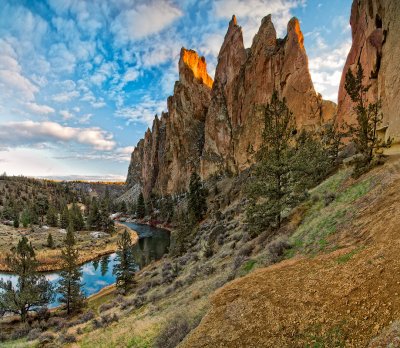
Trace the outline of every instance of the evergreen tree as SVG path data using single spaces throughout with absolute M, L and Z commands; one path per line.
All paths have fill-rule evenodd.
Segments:
M 84 295 L 81 289 L 82 284 L 81 283 L 82 272 L 78 264 L 79 253 L 75 245 L 75 240 L 72 222 L 68 228 L 66 237 L 64 241 L 64 247 L 61 256 L 63 263 L 63 268 L 60 274 L 61 278 L 59 282 L 58 291 L 61 295 L 59 301 L 66 306 L 65 307 L 68 315 L 80 309 L 84 303 Z
M 97 229 L 100 223 L 101 219 L 101 215 L 99 209 L 97 200 L 94 197 L 91 203 L 89 212 L 87 220 L 87 225 L 88 229 L 93 230 Z
M 84 225 L 84 220 L 80 209 L 78 205 L 75 203 L 73 203 L 72 206 L 70 214 L 71 220 L 74 230 L 75 231 L 80 231 L 84 229 L 85 223 Z
M 362 157 L 357 161 L 354 173 L 356 177 L 369 170 L 374 157 L 374 151 L 391 146 L 391 139 L 385 140 L 378 137 L 377 128 L 382 124 L 383 116 L 381 110 L 382 104 L 380 99 L 374 103 L 368 103 L 367 98 L 367 93 L 371 86 L 367 86 L 363 84 L 364 70 L 359 62 L 355 76 L 350 68 L 347 73 L 345 80 L 345 87 L 346 91 L 355 105 L 354 110 L 356 114 L 356 124 L 349 126 L 351 134 L 358 150 Z
M 69 210 L 67 205 L 65 205 L 62 211 L 60 221 L 60 227 L 64 229 L 67 229 L 69 225 L 70 221 L 70 217 Z
M 58 225 L 58 215 L 53 205 L 51 205 L 47 211 L 46 220 L 47 225 L 51 226 L 52 227 L 57 227 Z
M 53 288 L 43 275 L 39 275 L 36 271 L 38 265 L 33 248 L 26 237 L 22 237 L 17 246 L 11 249 L 11 253 L 6 257 L 6 263 L 11 272 L 18 276 L 18 280 L 15 289 L 11 281 L 4 281 L 0 280 L 0 312 L 11 312 L 20 315 L 22 322 L 25 322 L 30 311 L 37 311 L 48 304 L 53 299 Z
M 21 217 L 21 221 L 24 228 L 26 228 L 30 223 L 30 217 L 29 210 L 26 208 L 25 208 L 22 213 Z
M 136 217 L 140 219 L 144 218 L 146 214 L 146 208 L 143 194 L 141 191 L 140 193 L 137 200 L 136 209 Z
M 15 228 L 19 228 L 19 212 L 17 211 L 15 211 L 13 219 L 13 225 Z
M 175 218 L 177 222 L 177 227 L 173 232 L 171 238 L 170 254 L 173 256 L 178 256 L 183 254 L 187 249 L 192 236 L 194 235 L 195 227 L 196 223 L 193 219 L 189 217 L 189 215 L 186 211 L 180 210 L 182 211 L 177 212 L 177 217 Z
M 204 187 L 199 175 L 195 171 L 191 175 L 190 179 L 188 197 L 188 210 L 189 216 L 197 222 L 201 220 L 204 216 L 207 210 L 207 201 L 206 203 L 207 195 L 207 191 Z
M 295 149 L 293 145 L 294 139 L 295 122 L 293 114 L 287 106 L 285 99 L 280 100 L 277 91 L 274 91 L 270 102 L 266 106 L 260 107 L 264 117 L 264 130 L 262 135 L 263 141 L 261 149 L 257 155 L 258 162 L 255 167 L 254 174 L 249 189 L 250 204 L 247 210 L 247 219 L 253 232 L 263 231 L 267 228 L 280 228 L 284 211 L 293 207 L 300 201 L 301 195 L 298 189 L 298 184 L 293 176 L 295 161 Z
M 122 289 L 126 293 L 131 285 L 134 284 L 134 276 L 136 268 L 136 265 L 134 257 L 132 241 L 129 232 L 125 229 L 118 242 L 118 249 L 116 259 L 116 263 L 113 269 L 113 273 L 116 277 L 116 284 L 117 288 Z
M 49 233 L 47 239 L 47 245 L 49 248 L 53 248 L 54 246 L 54 241 L 51 233 Z

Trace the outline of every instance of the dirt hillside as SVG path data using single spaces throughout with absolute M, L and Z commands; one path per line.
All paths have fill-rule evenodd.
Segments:
M 385 338 L 370 345 L 371 340 L 382 333 L 384 329 L 400 318 L 400 159 L 392 158 L 385 166 L 377 168 L 368 175 L 373 185 L 370 191 L 351 208 L 355 211 L 352 219 L 332 237 L 343 247 L 338 250 L 314 256 L 287 260 L 271 267 L 260 269 L 223 287 L 213 295 L 211 309 L 196 330 L 190 334 L 180 347 L 368 347 L 386 347 Z

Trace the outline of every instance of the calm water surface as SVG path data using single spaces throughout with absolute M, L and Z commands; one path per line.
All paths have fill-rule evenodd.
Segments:
M 153 261 L 161 258 L 168 250 L 170 242 L 170 237 L 169 232 L 163 229 L 153 227 L 134 223 L 124 223 L 129 227 L 135 230 L 139 236 L 139 241 L 134 247 L 134 253 L 138 270 Z M 116 255 L 115 253 L 85 263 L 81 266 L 83 273 L 82 279 L 84 284 L 83 289 L 86 296 L 89 296 L 98 292 L 105 287 L 115 283 L 115 278 L 112 273 Z M 50 272 L 45 274 L 47 279 L 52 283 L 56 285 L 59 279 L 59 272 Z M 0 279 L 7 280 L 11 279 L 14 284 L 17 280 L 17 277 L 8 273 L 0 273 Z M 57 294 L 55 299 L 49 306 L 50 308 L 59 305 Z

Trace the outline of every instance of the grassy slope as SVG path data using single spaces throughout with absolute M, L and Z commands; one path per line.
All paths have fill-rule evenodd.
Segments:
M 334 201 L 326 207 L 322 200 L 314 197 L 307 204 L 303 220 L 291 237 L 296 247 L 287 256 L 297 256 L 270 267 L 258 270 L 246 277 L 233 281 L 213 295 L 211 309 L 198 328 L 188 338 L 181 347 L 257 347 L 261 346 L 300 347 L 364 347 L 385 328 L 400 317 L 400 233 L 400 207 L 398 203 L 400 199 L 400 162 L 393 158 L 390 163 L 353 182 L 344 171 L 336 174 L 314 190 L 313 195 L 320 196 L 327 191 L 337 192 Z
M 355 181 L 349 177 L 349 170 L 340 171 L 312 191 L 309 199 L 292 214 L 289 226 L 284 232 L 295 247 L 286 251 L 284 261 L 266 268 L 280 259 L 271 254 L 269 246 L 281 237 L 262 236 L 250 241 L 243 232 L 240 198 L 234 201 L 222 211 L 228 217 L 220 223 L 225 227 L 222 244 L 215 242 L 213 256 L 208 258 L 203 255 L 202 247 L 212 234 L 217 221 L 211 221 L 208 229 L 204 226 L 197 244 L 184 256 L 175 260 L 181 266 L 176 279 L 170 282 L 164 280 L 162 268 L 172 260 L 165 259 L 142 270 L 137 277 L 137 293 L 118 300 L 112 288 L 108 289 L 103 296 L 96 296 L 89 301 L 89 305 L 99 316 L 118 314 L 119 321 L 103 328 L 95 329 L 92 322 L 67 329 L 79 339 L 72 347 L 151 347 L 160 330 L 174 316 L 183 313 L 190 318 L 207 313 L 200 325 L 183 343 L 183 347 L 291 346 L 311 347 L 364 346 L 385 327 L 400 316 L 400 301 L 393 294 L 400 291 L 399 263 L 396 258 L 400 251 L 400 239 L 397 235 L 397 202 L 400 196 L 399 162 L 394 161 Z M 144 298 L 144 306 L 138 308 L 132 303 L 139 296 Z M 236 208 L 236 215 L 232 220 L 227 213 Z M 230 279 L 244 276 L 224 286 Z M 221 197 L 227 196 L 227 190 L 221 190 Z M 110 309 L 104 309 L 104 304 L 111 303 Z M 76 333 L 79 327 L 83 333 Z

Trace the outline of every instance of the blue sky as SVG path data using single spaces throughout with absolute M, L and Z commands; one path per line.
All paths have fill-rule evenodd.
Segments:
M 192 48 L 206 57 L 209 73 L 213 77 L 218 53 L 231 17 L 234 13 L 243 29 L 246 48 L 249 47 L 263 17 L 271 13 L 279 36 L 285 37 L 287 23 L 293 15 L 300 19 L 315 88 L 324 98 L 336 101 L 338 85 L 345 60 L 351 44 L 349 21 L 351 0 L 189 0 L 185 1 L 161 0 L 147 1 L 129 0 L 98 1 L 70 0 L 2 0 L 0 11 L 0 172 L 17 175 L 98 177 L 123 181 L 127 171 L 131 151 L 152 121 L 155 114 L 165 110 L 167 97 L 172 94 L 174 82 L 178 77 L 177 65 L 181 46 Z

